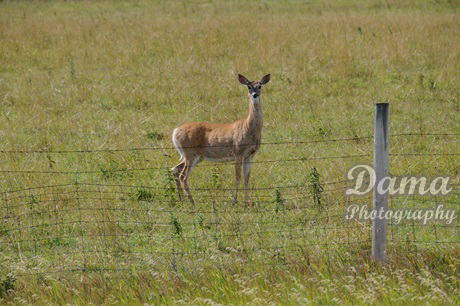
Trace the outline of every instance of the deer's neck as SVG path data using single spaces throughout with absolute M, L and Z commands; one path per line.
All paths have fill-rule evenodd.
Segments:
M 250 105 L 249 114 L 247 118 L 247 122 L 248 126 L 250 129 L 254 129 L 257 133 L 260 133 L 262 129 L 263 123 L 263 119 L 261 107 L 260 102 L 260 98 L 256 101 L 252 101 L 250 98 Z

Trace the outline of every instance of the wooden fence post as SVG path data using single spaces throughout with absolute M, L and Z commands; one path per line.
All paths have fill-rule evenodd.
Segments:
M 379 216 L 384 216 L 386 211 L 388 210 L 388 180 L 386 180 L 381 189 L 387 192 L 379 192 L 377 187 L 382 180 L 388 176 L 388 158 L 389 154 L 388 145 L 388 133 L 389 103 L 377 103 L 375 110 L 374 143 L 374 160 L 375 182 L 373 190 L 373 208 L 376 212 L 376 216 L 373 220 L 372 231 L 372 257 L 378 262 L 384 262 L 386 258 L 387 222 L 386 218 L 379 218 Z

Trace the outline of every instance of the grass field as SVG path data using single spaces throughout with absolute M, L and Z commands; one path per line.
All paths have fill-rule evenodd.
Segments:
M 0 303 L 11 304 L 260 304 L 459 304 L 460 234 L 458 219 L 454 225 L 406 223 L 391 227 L 388 240 L 388 261 L 384 267 L 370 260 L 371 224 L 343 221 L 344 208 L 352 202 L 371 203 L 371 197 L 349 199 L 344 196 L 346 170 L 356 163 L 372 163 L 374 103 L 390 102 L 390 173 L 394 175 L 450 175 L 456 190 L 446 197 L 390 198 L 390 207 L 432 207 L 441 203 L 458 210 L 460 107 L 460 4 L 457 0 L 345 1 L 157 1 L 66 2 L 56 1 L 14 2 L 0 0 Z M 176 126 L 190 121 L 231 122 L 245 117 L 248 111 L 247 90 L 236 80 L 239 72 L 254 81 L 271 72 L 271 81 L 263 89 L 261 100 L 264 117 L 263 144 L 254 161 L 251 178 L 251 204 L 230 205 L 234 178 L 234 165 L 203 163 L 195 169 L 190 182 L 197 205 L 179 202 L 168 169 L 180 160 L 169 135 Z

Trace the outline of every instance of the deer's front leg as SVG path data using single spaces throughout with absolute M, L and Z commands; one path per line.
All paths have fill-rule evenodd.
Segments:
M 233 204 L 236 204 L 237 202 L 238 191 L 240 183 L 241 177 L 242 164 L 243 158 L 239 156 L 238 155 L 235 159 L 235 163 L 236 179 L 236 184 L 233 202 Z
M 244 181 L 245 195 L 245 199 L 247 203 L 249 200 L 248 190 L 250 175 L 250 171 L 254 155 L 251 155 L 244 159 L 243 166 Z

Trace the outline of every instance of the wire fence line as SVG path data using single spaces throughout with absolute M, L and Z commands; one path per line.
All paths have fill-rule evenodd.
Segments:
M 37 174 L 64 174 L 73 175 L 77 174 L 100 173 L 134 172 L 139 171 L 168 170 L 171 167 L 147 167 L 145 168 L 130 168 L 98 170 L 63 171 L 45 171 L 23 170 L 0 170 L 0 173 L 14 173 Z M 275 163 L 294 162 L 302 162 L 318 160 L 343 159 L 362 157 L 370 157 L 370 154 L 357 154 L 353 155 L 332 156 L 314 157 L 306 157 L 272 160 L 259 160 L 249 162 L 253 164 Z M 419 156 L 423 157 L 430 156 L 460 156 L 460 153 L 391 153 L 390 156 Z M 222 162 L 214 164 L 199 164 L 194 167 L 215 167 L 224 165 L 247 164 L 248 162 L 243 162 L 239 163 L 235 162 Z
M 68 175 L 83 174 L 106 173 L 134 172 L 145 171 L 167 170 L 172 167 L 148 167 L 146 168 L 130 168 L 99 170 L 91 170 L 69 171 L 49 171 L 27 170 L 0 170 L 0 173 L 25 174 L 47 174 Z M 268 160 L 252 161 L 251 164 L 263 164 L 267 163 L 271 164 L 275 163 L 296 162 L 302 162 L 320 160 L 341 159 L 363 157 L 370 157 L 370 154 L 360 154 L 358 155 L 338 156 L 307 158 L 297 158 L 273 160 Z M 390 154 L 390 156 L 418 156 L 422 157 L 433 156 L 460 156 L 460 153 L 444 154 Z M 215 167 L 227 165 L 245 164 L 245 162 L 240 163 L 232 162 L 222 162 L 217 164 L 199 164 L 194 167 Z
M 158 186 L 140 185 L 119 184 L 111 183 L 101 183 L 79 182 L 77 182 L 58 184 L 38 186 L 24 188 L 5 191 L 1 192 L 0 194 L 12 194 L 25 191 L 30 191 L 44 189 L 51 189 L 60 187 L 64 187 L 75 186 L 76 184 L 81 185 L 100 187 L 116 187 L 120 188 L 120 193 L 124 193 L 124 189 L 131 189 L 146 188 L 156 190 L 167 190 L 171 187 Z M 305 188 L 311 186 L 311 184 L 305 184 L 278 185 L 274 186 L 264 187 L 253 187 L 248 189 L 254 191 L 261 190 L 288 189 L 298 189 Z M 209 187 L 205 188 L 199 187 L 190 187 L 191 190 L 211 191 L 215 190 L 220 191 L 234 191 L 234 188 Z M 336 181 L 332 181 L 322 182 L 321 184 L 325 186 L 331 185 L 335 185 L 350 182 L 347 180 L 338 180 Z M 112 193 L 118 193 L 115 191 L 109 191 Z
M 66 174 L 73 175 L 77 174 L 100 173 L 104 173 L 129 172 L 142 171 L 165 170 L 170 169 L 170 167 L 148 167 L 146 168 L 128 168 L 118 169 L 90 170 L 68 171 L 44 171 L 22 170 L 0 170 L 0 173 L 15 173 L 38 174 Z M 369 154 L 358 154 L 356 155 L 330 156 L 320 157 L 305 157 L 285 159 L 273 160 L 260 160 L 252 161 L 251 164 L 277 163 L 305 161 L 321 160 L 338 159 L 342 159 L 362 157 L 369 157 Z M 225 165 L 246 164 L 249 162 L 243 162 L 239 163 L 233 162 L 221 162 L 214 164 L 199 164 L 194 167 L 213 167 Z
M 155 167 L 116 169 L 80 170 L 78 165 L 75 171 L 12 170 L 2 169 L 0 173 L 30 176 L 37 174 L 59 174 L 76 176 L 73 182 L 4 190 L 0 193 L 0 255 L 11 263 L 9 269 L 17 276 L 23 275 L 71 272 L 131 271 L 136 268 L 158 271 L 181 271 L 196 266 L 206 269 L 216 265 L 237 264 L 242 265 L 252 262 L 262 262 L 269 265 L 283 265 L 300 262 L 347 261 L 343 254 L 350 253 L 369 258 L 373 224 L 355 219 L 345 221 L 345 208 L 352 203 L 369 204 L 372 200 L 371 196 L 351 198 L 343 193 L 352 184 L 346 179 L 258 187 L 250 188 L 249 203 L 242 201 L 232 206 L 231 194 L 235 189 L 216 187 L 194 188 L 195 206 L 179 201 L 174 186 L 150 186 L 115 183 L 96 183 L 83 181 L 78 175 L 96 173 L 163 170 L 171 167 Z M 389 224 L 389 248 L 411 245 L 418 249 L 432 245 L 460 246 L 459 220 L 454 225 L 438 224 L 423 225 L 414 221 Z M 371 154 L 305 157 L 253 161 L 262 164 L 278 164 L 292 162 L 357 158 L 369 158 Z M 146 150 L 175 149 L 171 148 L 142 148 L 115 150 L 35 151 L 0 151 L 6 154 L 43 153 L 70 154 L 82 154 L 98 152 L 128 152 Z M 297 145 L 331 142 L 370 140 L 371 136 L 350 138 L 266 143 L 261 145 Z M 412 202 L 429 208 L 442 202 L 435 197 L 425 200 L 414 196 L 407 199 L 390 201 L 390 206 L 399 207 L 402 203 Z M 456 153 L 401 153 L 389 154 L 410 158 L 443 156 L 449 158 L 460 155 Z M 455 137 L 460 134 L 407 134 L 394 134 L 392 137 Z M 454 192 L 441 200 L 458 211 L 459 196 Z M 459 182 L 451 182 L 449 186 L 457 188 Z M 199 165 L 209 167 L 214 165 Z
M 58 154 L 87 153 L 114 152 L 150 151 L 163 150 L 176 150 L 176 147 L 146 147 L 142 148 L 112 149 L 100 149 L 66 150 L 0 150 L 0 153 L 7 154 L 23 154 L 46 153 Z M 311 144 L 338 142 L 370 140 L 373 139 L 373 136 L 356 136 L 354 137 L 332 139 L 308 140 L 299 140 L 271 142 L 266 142 L 260 143 L 261 146 L 280 145 L 288 145 Z M 405 137 L 414 136 L 423 137 L 460 136 L 460 134 L 450 133 L 401 133 L 388 136 L 391 137 Z M 200 146 L 200 148 L 207 147 L 231 147 L 228 145 L 212 145 L 208 146 Z M 251 143 L 249 144 L 242 144 L 239 146 L 253 146 L 257 144 Z M 181 147 L 185 149 L 192 148 L 197 148 L 192 146 L 187 147 Z M 318 137 L 317 135 L 309 137 Z
M 0 153 L 18 154 L 43 153 L 68 154 L 66 153 L 89 153 L 112 152 L 121 152 L 144 151 L 169 150 L 176 150 L 176 147 L 145 147 L 143 148 L 113 149 L 97 149 L 75 150 L 0 150 Z M 306 141 L 290 141 L 272 142 L 268 142 L 260 143 L 261 146 L 296 144 L 294 145 L 303 144 L 328 143 L 331 142 L 354 141 L 358 141 L 371 139 L 373 137 L 355 137 L 353 138 L 329 139 Z M 211 147 L 215 148 L 226 147 L 232 147 L 232 145 L 210 145 L 208 146 L 200 146 L 200 148 L 206 148 Z M 259 145 L 259 143 L 249 143 L 247 144 L 240 144 L 241 147 Z M 195 146 L 184 146 L 183 149 L 198 148 Z

